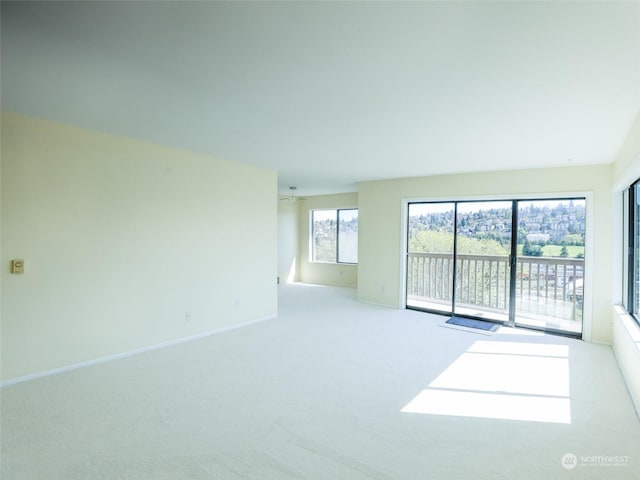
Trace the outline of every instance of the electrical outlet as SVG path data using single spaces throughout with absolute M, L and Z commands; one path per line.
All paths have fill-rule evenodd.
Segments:
M 192 318 L 191 312 L 185 312 L 185 321 L 189 322 L 190 320 L 191 322 Z

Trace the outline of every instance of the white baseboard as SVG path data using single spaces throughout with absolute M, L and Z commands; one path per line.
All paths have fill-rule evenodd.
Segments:
M 395 310 L 404 310 L 405 308 L 388 304 L 379 303 L 371 301 L 366 300 L 356 299 L 358 302 L 363 304 L 375 306 L 382 307 Z
M 0 383 L 0 388 L 2 388 L 29 381 L 78 369 L 113 361 L 156 350 L 197 340 L 210 336 L 242 328 L 271 319 L 276 318 L 278 315 L 272 315 L 239 324 L 212 330 L 193 335 L 172 340 L 149 346 L 129 351 L 85 361 L 53 369 L 18 377 L 4 381 Z

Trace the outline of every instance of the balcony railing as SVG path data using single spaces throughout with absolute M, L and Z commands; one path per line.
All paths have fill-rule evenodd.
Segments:
M 516 308 L 517 316 L 553 319 L 578 322 L 582 320 L 584 259 L 574 258 L 521 257 L 517 258 L 516 274 Z M 509 256 L 459 254 L 457 258 L 456 273 L 456 306 L 476 309 L 486 312 L 507 313 L 509 308 Z M 408 298 L 431 304 L 450 305 L 452 294 L 452 266 L 453 258 L 452 254 L 426 253 L 409 253 L 408 258 L 408 268 L 407 287 Z

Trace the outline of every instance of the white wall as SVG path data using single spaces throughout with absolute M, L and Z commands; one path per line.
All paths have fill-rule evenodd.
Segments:
M 298 251 L 298 230 L 299 202 L 293 202 L 285 200 L 279 200 L 278 211 L 278 276 L 281 283 L 291 283 L 299 280 Z
M 626 382 L 637 412 L 640 412 L 640 329 L 633 319 L 626 312 L 622 307 L 618 306 L 614 308 L 613 333 L 613 348 L 618 364 Z
M 614 164 L 614 180 L 619 190 L 625 187 L 619 183 L 633 182 L 640 177 L 640 111 L 639 111 L 622 146 L 621 147 Z
M 407 199 L 429 198 L 434 199 L 495 198 L 501 196 L 517 198 L 541 194 L 552 196 L 570 193 L 588 193 L 587 215 L 592 215 L 591 227 L 594 231 L 592 242 L 587 246 L 586 259 L 593 277 L 591 309 L 585 300 L 585 309 L 591 310 L 592 319 L 590 335 L 593 341 L 607 343 L 611 341 L 611 217 L 611 165 L 601 166 L 527 170 L 438 176 L 359 183 L 359 245 L 358 298 L 362 301 L 398 307 L 403 304 L 403 201 Z M 588 257 L 590 252 L 597 252 L 592 258 Z
M 357 285 L 358 271 L 358 265 L 331 263 L 310 262 L 310 211 L 316 209 L 339 209 L 358 208 L 358 193 L 347 193 L 333 195 L 311 196 L 300 202 L 299 213 L 299 245 L 300 281 L 307 283 L 355 287 Z
M 11 114 L 2 114 L 2 377 L 4 381 L 275 315 L 277 311 L 276 279 L 277 263 L 277 179 L 274 171 Z M 9 274 L 10 259 L 23 258 L 26 266 L 24 275 Z M 186 321 L 185 312 L 191 312 L 191 321 Z

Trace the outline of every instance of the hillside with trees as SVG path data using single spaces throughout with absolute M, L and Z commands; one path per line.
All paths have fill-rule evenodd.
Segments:
M 550 205 L 550 202 L 524 202 L 518 213 L 518 255 L 529 256 L 562 257 L 582 258 L 584 254 L 585 228 L 585 207 L 583 199 Z M 458 216 L 458 251 L 470 254 L 508 255 L 510 250 L 511 234 L 512 229 L 511 208 L 492 208 L 471 212 L 459 211 Z M 446 212 L 436 211 L 432 213 L 409 216 L 409 252 L 451 253 L 453 246 L 452 238 L 454 217 L 453 210 Z

